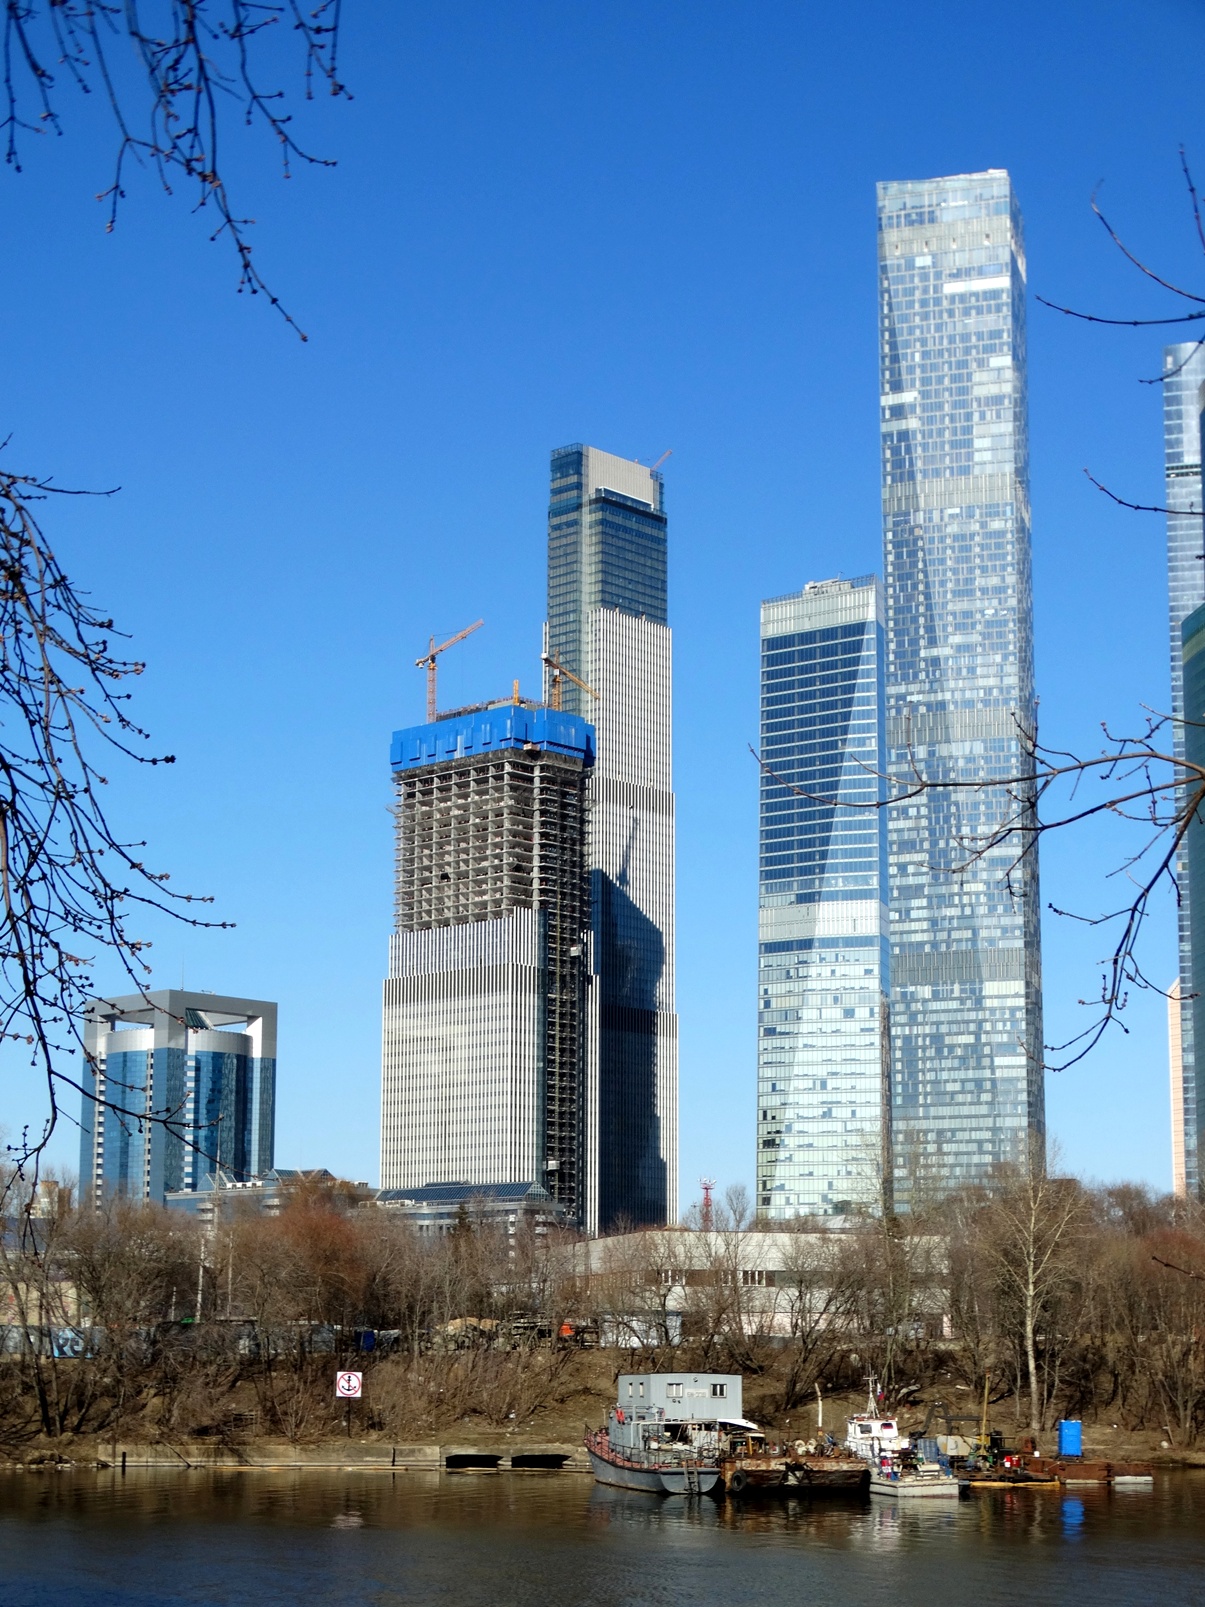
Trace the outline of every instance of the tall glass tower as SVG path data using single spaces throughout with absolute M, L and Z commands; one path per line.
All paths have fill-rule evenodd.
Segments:
M 671 764 L 671 634 L 667 624 L 667 529 L 662 478 L 654 469 L 587 446 L 573 445 L 552 453 L 549 540 L 547 653 L 591 688 L 593 696 L 566 679 L 561 683 L 564 708 L 593 721 L 596 733 L 595 762 L 589 785 L 588 847 L 592 920 L 586 994 L 587 1076 L 585 1133 L 586 1227 L 605 1229 L 618 1221 L 655 1225 L 675 1220 L 677 1195 L 677 1022 L 674 1010 L 674 801 Z
M 777 1220 L 880 1206 L 890 1195 L 890 1089 L 885 1024 L 888 977 L 886 835 L 884 761 L 884 616 L 881 583 L 872 577 L 810 583 L 800 593 L 763 602 L 761 614 L 761 751 L 764 764 L 760 802 L 757 1212 Z
M 887 642 L 888 771 L 898 777 L 974 784 L 1026 773 L 1022 738 L 1035 722 L 1031 589 L 1025 325 L 1026 268 L 1021 215 L 1005 170 L 878 185 L 881 415 Z M 1031 853 L 1006 881 L 1011 852 L 998 851 L 962 870 L 967 854 L 1013 807 L 1001 789 L 926 791 L 888 812 L 893 1114 L 897 1198 L 905 1205 L 917 1190 L 939 1192 L 982 1177 L 998 1162 L 1021 1162 L 1045 1131 L 1037 862 Z
M 1202 511 L 1202 473 L 1201 390 L 1205 382 L 1205 349 L 1192 342 L 1165 348 L 1163 389 L 1166 491 L 1168 552 L 1172 735 L 1176 756 L 1185 755 L 1183 624 L 1205 600 L 1205 572 Z M 1195 1060 L 1193 977 L 1202 970 L 1203 956 L 1195 964 L 1192 936 L 1192 889 L 1186 845 L 1176 864 L 1181 899 L 1178 912 L 1180 979 L 1178 994 L 1181 1080 L 1178 1115 L 1183 1124 L 1184 1188 L 1193 1198 L 1200 1193 L 1201 1177 L 1197 1151 L 1197 1086 Z

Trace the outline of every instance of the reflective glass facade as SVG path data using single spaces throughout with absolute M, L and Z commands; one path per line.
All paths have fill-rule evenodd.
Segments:
M 1198 813 L 1185 835 L 1181 887 L 1189 917 L 1187 935 L 1192 967 L 1187 973 L 1187 985 L 1180 990 L 1189 996 L 1181 1005 L 1182 1014 L 1187 1014 L 1193 1028 L 1195 1041 L 1205 1043 L 1205 822 Z M 1205 604 L 1190 614 L 1182 626 L 1181 678 L 1184 713 L 1183 750 L 1188 762 L 1205 770 Z M 1184 1192 L 1196 1195 L 1200 1192 L 1201 1121 L 1205 1114 L 1205 1090 L 1198 1086 L 1195 1076 L 1182 1074 L 1183 1090 L 1179 1111 L 1173 1111 L 1173 1128 L 1178 1114 L 1182 1120 L 1184 1160 Z
M 217 1166 L 239 1181 L 267 1172 L 274 1164 L 275 1053 L 276 1005 L 165 989 L 148 995 L 97 1001 L 90 1007 L 85 1035 L 86 1059 L 81 1117 L 80 1199 L 108 1194 L 162 1203 L 166 1191 L 195 1191 Z
M 1186 619 L 1205 601 L 1205 536 L 1202 519 L 1202 440 L 1200 420 L 1200 392 L 1205 380 L 1205 350 L 1190 342 L 1165 348 L 1163 392 L 1166 493 L 1167 520 L 1172 734 L 1177 755 L 1185 754 L 1183 631 Z M 1205 955 L 1194 962 L 1192 913 L 1194 890 L 1186 852 L 1179 857 L 1177 868 L 1181 899 L 1178 914 L 1181 991 L 1180 1014 L 1180 1049 L 1185 1188 L 1189 1194 L 1200 1194 L 1201 1178 L 1197 1142 L 1198 1103 L 1195 1065 L 1196 1011 L 1191 995 L 1198 984 L 1193 980 L 1205 963 Z
M 1021 216 L 1007 172 L 992 172 L 879 185 L 881 421 L 887 637 L 887 746 L 893 775 L 975 783 L 1026 773 L 1019 731 L 1034 722 L 1025 324 L 1025 257 Z M 1024 1160 L 1030 1141 L 1045 1138 L 1037 856 L 1028 857 L 1006 885 L 1009 851 L 996 852 L 962 871 L 968 849 L 987 835 L 1011 807 L 1002 789 L 931 791 L 888 811 L 893 1111 L 897 1199 L 904 1203 L 918 1183 L 938 1191 L 983 1177 L 995 1163 Z
M 800 594 L 764 603 L 761 624 L 761 752 L 758 1021 L 758 1215 L 774 1219 L 833 1214 L 881 1204 L 884 1182 L 890 1188 L 890 1095 L 883 1035 L 888 968 L 885 897 L 887 878 L 884 761 L 884 630 L 882 593 L 877 577 L 809 584 Z
M 672 1222 L 677 1209 L 677 1022 L 674 1006 L 674 800 L 672 788 L 672 643 L 667 621 L 667 528 L 662 477 L 648 466 L 585 445 L 574 445 L 552 452 L 548 534 L 548 651 L 592 687 L 597 699 L 566 680 L 561 684 L 564 707 L 594 722 L 597 756 L 590 780 L 587 858 L 590 876 L 591 932 L 587 1001 L 586 1226 L 593 1231 L 623 1220 L 637 1226 Z
M 552 453 L 548 553 L 548 650 L 577 675 L 586 678 L 588 621 L 593 610 L 605 608 L 667 624 L 667 525 L 662 478 L 648 469 L 581 445 L 573 445 Z M 568 680 L 562 686 L 562 707 L 592 719 L 588 696 Z

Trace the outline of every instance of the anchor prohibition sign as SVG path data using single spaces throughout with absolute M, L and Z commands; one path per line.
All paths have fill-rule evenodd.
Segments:
M 355 1371 L 342 1371 L 337 1374 L 336 1381 L 336 1394 L 337 1398 L 358 1399 L 362 1394 L 362 1373 Z

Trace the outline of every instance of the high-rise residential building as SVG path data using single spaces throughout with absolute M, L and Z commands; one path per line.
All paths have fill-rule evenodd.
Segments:
M 1163 398 L 1166 490 L 1168 557 L 1172 740 L 1177 757 L 1185 754 L 1183 635 L 1184 622 L 1205 600 L 1205 566 L 1203 562 L 1201 390 L 1205 382 L 1205 349 L 1194 342 L 1174 344 L 1164 350 Z M 1180 974 L 1180 1044 L 1185 1185 L 1190 1195 L 1200 1194 L 1201 1177 L 1196 1144 L 1197 1134 L 1194 1002 L 1189 981 L 1202 962 L 1193 960 L 1191 889 L 1186 847 L 1178 857 L 1176 870 L 1180 891 L 1178 926 Z
M 1169 987 L 1167 999 L 1170 1088 L 1172 1176 L 1172 1192 L 1178 1198 L 1185 1198 L 1188 1194 L 1185 1161 L 1184 1083 L 1181 1035 L 1182 988 L 1178 976 Z
M 882 1206 L 892 1187 L 890 1077 L 886 1032 L 887 951 L 883 596 L 878 577 L 810 583 L 802 592 L 763 603 L 761 613 L 761 797 L 760 802 L 757 1212 L 777 1220 Z
M 80 1151 L 80 1199 L 98 1202 L 106 1195 L 162 1203 L 168 1191 L 196 1191 L 217 1167 L 239 1181 L 268 1172 L 274 1163 L 277 1004 L 174 989 L 92 1001 L 86 1016 Z
M 575 713 L 512 702 L 475 707 L 394 734 L 391 753 L 396 819 L 395 920 L 383 1005 L 381 1182 L 388 1191 L 442 1185 L 541 1185 L 574 1222 L 585 1218 L 586 992 L 589 938 L 589 887 L 585 861 L 586 787 L 594 756 L 594 729 Z
M 561 682 L 565 707 L 594 721 L 597 732 L 596 761 L 591 779 L 587 856 L 591 885 L 591 982 L 588 987 L 589 1082 L 586 1124 L 588 1226 L 605 1228 L 621 1219 L 638 1226 L 674 1220 L 677 1200 L 677 1022 L 674 999 L 674 806 L 671 739 L 671 633 L 667 623 L 667 527 L 662 476 L 653 469 L 590 447 L 575 444 L 552 453 L 546 653 L 591 687 L 594 697 L 567 679 Z
M 1187 953 L 1181 955 L 1182 967 L 1177 993 L 1181 1003 L 1181 1023 L 1187 1020 L 1195 1044 L 1205 1044 L 1205 822 L 1199 809 L 1184 835 L 1177 875 L 1182 903 L 1188 908 Z M 1195 774 L 1205 774 L 1205 603 L 1189 614 L 1181 626 L 1180 693 L 1183 718 L 1179 725 L 1182 736 L 1181 753 Z M 1193 1066 L 1191 1076 L 1185 1072 L 1185 1051 L 1181 1042 L 1181 1084 L 1178 1102 L 1173 1089 L 1173 1136 L 1178 1125 L 1182 1148 L 1183 1193 L 1199 1198 L 1202 1182 L 1200 1161 L 1205 1121 L 1205 1067 Z
M 1011 869 L 1012 845 L 970 857 L 1015 806 L 1008 789 L 979 785 L 1030 774 L 1025 745 L 1035 725 L 1030 553 L 1025 322 L 1026 266 L 1021 214 L 1006 171 L 878 185 L 881 419 L 887 645 L 887 745 L 892 776 L 961 784 L 922 792 L 888 811 L 893 1117 L 897 1196 L 904 1205 L 917 1187 L 938 1191 L 983 1177 L 998 1162 L 1024 1162 L 1045 1131 L 1037 848 Z

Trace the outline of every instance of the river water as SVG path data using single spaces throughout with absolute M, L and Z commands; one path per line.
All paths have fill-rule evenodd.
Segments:
M 199 1603 L 436 1607 L 735 1607 L 792 1604 L 984 1607 L 1070 1607 L 1080 1603 L 1170 1607 L 1205 1604 L 1205 1473 L 1162 1474 L 1152 1491 L 992 1491 L 937 1509 L 917 1510 L 879 1501 L 765 1500 L 723 1503 L 610 1492 L 577 1475 L 213 1472 L 0 1474 L 0 1607 L 173 1607 Z

